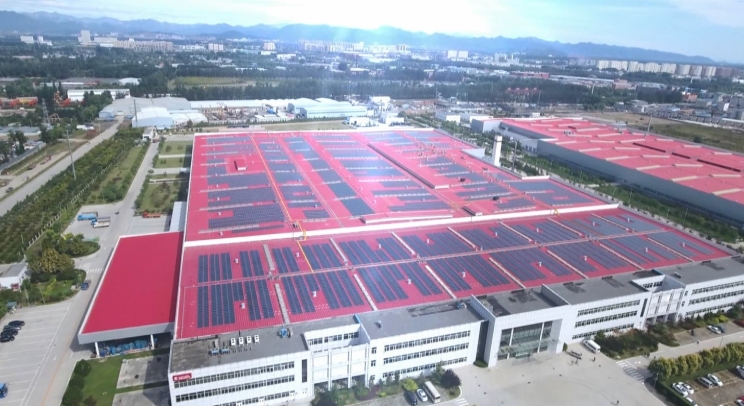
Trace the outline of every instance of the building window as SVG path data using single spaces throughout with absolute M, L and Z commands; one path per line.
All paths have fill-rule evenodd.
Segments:
M 383 362 L 385 365 L 398 362 L 405 361 L 411 359 L 421 358 L 439 354 L 463 350 L 469 348 L 469 342 L 464 344 L 451 346 L 435 349 L 413 353 L 401 355 L 393 357 L 384 358 Z
M 423 371 L 433 370 L 437 364 L 428 364 L 400 370 L 395 371 L 391 371 L 383 373 L 383 378 L 386 378 L 390 376 L 395 376 L 396 372 L 401 376 L 412 373 Z M 460 358 L 441 362 L 442 366 L 463 363 L 467 361 L 467 358 Z
M 620 303 L 599 307 L 588 309 L 582 310 L 578 312 L 578 317 L 590 314 L 598 313 L 623 308 L 637 306 L 640 304 L 640 300 L 634 300 L 636 301 L 631 301 Z
M 693 299 L 688 302 L 692 305 L 699 303 L 705 303 L 703 302 L 718 300 L 734 296 L 744 295 L 744 290 L 740 291 L 730 292 L 709 296 L 697 299 Z
M 176 396 L 176 402 L 180 402 L 216 396 L 249 390 L 263 387 L 276 385 L 295 381 L 294 375 L 287 376 L 242 384 L 206 390 L 184 394 Z
M 372 354 L 376 354 L 377 352 L 377 347 L 372 347 L 371 352 Z
M 696 289 L 692 290 L 692 295 L 696 295 L 698 294 L 731 288 L 735 287 L 744 286 L 744 281 L 737 281 L 739 282 L 728 283 L 704 288 Z
M 376 365 L 376 360 L 372 360 L 371 363 L 371 367 L 375 367 Z
M 174 388 L 178 388 L 225 380 L 245 377 L 294 368 L 294 362 L 290 362 L 284 363 L 236 371 L 199 377 L 177 382 L 174 383 Z
M 466 331 L 421 339 L 387 345 L 384 346 L 384 350 L 385 352 L 418 346 L 445 341 L 468 337 L 470 336 L 470 330 Z
M 254 404 L 259 403 L 263 404 L 267 401 L 272 400 L 286 398 L 294 395 L 294 392 L 281 392 L 283 393 L 271 394 L 264 396 L 248 399 L 238 401 L 237 403 L 240 403 L 244 405 L 249 404 Z M 215 406 L 235 406 L 237 402 L 226 403 L 217 405 Z
M 599 330 L 593 331 L 575 335 L 571 338 L 575 340 L 582 338 L 591 337 L 601 332 L 605 333 L 615 331 L 628 329 L 633 328 L 634 324 L 628 324 L 620 326 L 601 330 Z
M 629 312 L 601 317 L 599 318 L 591 319 L 580 321 L 575 323 L 575 327 L 580 327 L 588 325 L 596 324 L 614 320 L 620 319 L 637 316 L 638 311 L 632 311 L 634 312 Z

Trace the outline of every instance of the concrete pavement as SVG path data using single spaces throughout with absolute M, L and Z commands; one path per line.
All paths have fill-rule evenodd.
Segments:
M 54 163 L 51 168 L 23 184 L 11 195 L 0 201 L 0 216 L 4 215 L 17 203 L 23 200 L 29 195 L 33 193 L 50 180 L 51 178 L 67 169 L 70 164 L 69 158 L 63 158 Z M 73 160 L 77 160 L 92 149 L 94 147 L 115 134 L 118 127 L 118 123 L 106 130 L 98 136 L 91 140 L 89 144 L 85 144 L 73 152 Z M 122 118 L 118 118 L 120 123 Z
M 152 158 L 157 154 L 157 144 L 150 144 L 148 151 L 123 201 L 111 204 L 111 210 L 119 212 L 98 242 L 102 246 L 98 252 L 90 256 L 76 260 L 76 266 L 87 271 L 92 284 L 91 289 L 80 292 L 72 299 L 55 341 L 57 344 L 50 350 L 50 354 L 42 362 L 39 374 L 30 382 L 29 394 L 20 406 L 59 406 L 76 361 L 90 357 L 91 349 L 87 346 L 78 345 L 76 336 L 94 293 L 103 274 L 100 270 L 104 269 L 119 237 L 126 234 L 134 216 L 134 202 L 139 193 L 148 171 L 151 167 Z

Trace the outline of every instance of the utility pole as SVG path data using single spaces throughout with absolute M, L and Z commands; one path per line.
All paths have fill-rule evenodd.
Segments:
M 73 159 L 71 147 L 69 135 L 69 130 L 66 131 L 67 138 L 68 148 L 71 161 L 72 170 L 73 174 L 74 180 L 76 180 L 76 175 L 74 163 L 74 159 Z

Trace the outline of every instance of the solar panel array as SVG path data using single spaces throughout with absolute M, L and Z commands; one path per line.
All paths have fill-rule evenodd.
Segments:
M 240 263 L 243 278 L 244 277 L 264 276 L 264 270 L 263 265 L 261 261 L 260 252 L 257 250 L 253 250 L 249 251 L 239 251 Z
M 410 235 L 401 237 L 410 247 L 420 255 L 429 257 L 433 256 L 469 252 L 474 251 L 470 246 L 453 234 L 449 232 L 431 232 L 427 233 L 428 241 L 424 241 L 417 235 Z
M 669 232 L 657 233 L 647 234 L 647 237 L 652 240 L 656 241 L 684 255 L 692 258 L 696 258 L 702 255 L 708 255 L 713 253 L 713 251 L 691 241 L 675 233 Z
M 660 230 L 661 228 L 658 224 L 654 224 L 643 220 L 639 218 L 627 215 L 611 215 L 609 216 L 603 216 L 604 218 L 613 222 L 617 224 L 628 228 L 635 231 L 649 231 Z
M 529 194 L 535 199 L 545 204 L 552 206 L 573 205 L 594 202 L 589 197 L 561 186 L 554 182 L 550 181 L 515 181 L 509 183 L 510 187 Z
M 329 309 L 350 308 L 366 304 L 346 271 L 337 271 L 282 278 L 282 282 L 289 306 L 290 313 L 296 315 L 306 313 L 313 313 L 317 311 L 313 298 L 322 292 Z
M 625 234 L 629 231 L 625 228 L 609 222 L 602 218 L 590 216 L 584 219 L 566 220 L 559 220 L 564 224 L 578 231 L 580 231 L 591 237 L 600 236 L 607 236 Z
M 293 254 L 291 249 L 287 247 L 281 248 L 273 248 L 271 252 L 277 267 L 280 274 L 290 273 L 296 273 L 300 271 L 298 264 Z
M 307 258 L 310 265 L 313 270 L 317 270 L 341 267 L 343 265 L 334 251 L 334 249 L 329 243 L 316 244 L 306 245 L 302 247 L 304 253 Z
M 543 221 L 539 222 L 535 222 L 528 226 L 523 224 L 512 225 L 511 227 L 520 233 L 539 243 L 549 243 L 553 242 L 573 240 L 581 238 L 581 236 L 574 232 L 568 229 L 550 221 Z
M 353 240 L 340 242 L 339 246 L 353 265 L 360 265 L 404 260 L 412 257 L 408 254 L 393 237 L 385 237 L 376 239 L 378 244 L 376 249 L 372 249 L 365 240 Z
M 252 174 L 239 174 L 209 177 L 208 182 L 209 185 L 225 185 L 230 188 L 249 187 L 253 187 L 263 185 L 270 185 L 269 181 L 265 173 L 254 173 Z
M 211 213 L 217 213 L 223 217 L 209 218 L 209 228 L 214 229 L 233 228 L 243 226 L 255 226 L 267 223 L 278 222 L 285 222 L 284 214 L 281 208 L 278 204 L 267 204 L 261 205 L 231 208 L 228 210 L 219 211 L 215 209 L 210 210 Z M 231 212 L 232 216 L 226 216 L 226 214 Z
M 232 324 L 236 324 L 236 312 L 245 310 L 250 320 L 270 319 L 274 317 L 274 310 L 266 280 L 215 284 L 214 285 L 197 287 L 197 327 L 202 328 Z
M 367 287 L 375 302 L 380 303 L 392 301 L 405 300 L 409 298 L 408 294 L 402 289 L 401 284 L 407 284 L 409 279 L 423 297 L 441 294 L 442 290 L 437 285 L 418 264 L 409 262 L 395 265 L 376 266 L 359 269 L 359 274 Z
M 275 203 L 277 199 L 272 187 L 254 187 L 247 189 L 236 189 L 213 191 L 208 192 L 208 197 L 209 199 L 208 206 L 212 208 L 223 206 L 230 206 L 253 203 L 268 202 Z
M 495 227 L 490 229 L 490 235 L 481 229 L 461 230 L 458 232 L 479 248 L 488 250 L 493 249 L 497 249 L 528 245 L 530 243 L 518 234 L 505 227 Z
M 563 244 L 552 246 L 548 249 L 559 256 L 568 263 L 581 272 L 588 273 L 600 270 L 586 260 L 590 259 L 596 262 L 606 269 L 610 270 L 625 267 L 630 265 L 620 258 L 599 246 L 591 242 L 576 242 L 578 243 Z
M 484 259 L 480 256 L 476 255 L 439 259 L 428 261 L 429 265 L 449 288 L 454 292 L 467 291 L 473 288 L 462 275 L 464 272 L 469 273 L 481 286 L 488 287 L 512 284 L 509 280 Z
M 653 243 L 638 236 L 628 236 L 602 240 L 601 243 L 606 245 L 615 251 L 636 263 L 642 265 L 657 262 L 661 259 L 671 260 L 679 258 L 676 254 Z
M 517 278 L 524 282 L 547 279 L 546 271 L 558 277 L 572 275 L 572 271 L 549 255 L 537 248 L 529 248 L 520 250 L 497 252 L 490 255 Z

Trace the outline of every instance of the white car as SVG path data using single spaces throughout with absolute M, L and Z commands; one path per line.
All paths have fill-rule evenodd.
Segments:
M 684 382 L 680 382 L 680 385 L 684 388 L 685 388 L 688 394 L 694 394 L 694 388 L 690 385 Z
M 744 400 L 738 399 L 735 400 L 735 405 L 738 406 L 744 406 Z
M 428 397 L 424 390 L 422 389 L 418 389 L 416 392 L 416 394 L 421 402 L 428 402 Z
M 698 406 L 696 402 L 692 399 L 689 397 L 685 397 L 685 400 L 693 406 Z
M 673 389 L 683 396 L 687 396 L 689 393 L 686 389 L 682 384 L 683 383 L 675 383 L 671 385 Z
M 712 325 L 708 325 L 706 328 L 713 333 L 718 335 L 722 334 L 722 332 L 720 328 L 716 326 Z
M 708 374 L 706 377 L 715 385 L 721 387 L 719 386 L 723 386 L 723 384 L 722 382 L 716 375 L 712 374 Z

